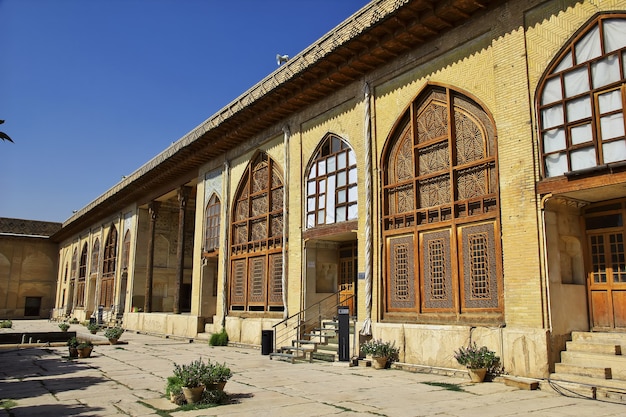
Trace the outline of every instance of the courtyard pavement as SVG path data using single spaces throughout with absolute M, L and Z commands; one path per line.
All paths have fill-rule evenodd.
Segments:
M 223 416 L 242 417 L 246 416 L 299 417 L 335 416 L 343 417 L 372 416 L 400 417 L 419 416 L 626 416 L 626 405 L 559 395 L 553 392 L 520 390 L 497 382 L 473 384 L 468 379 L 387 369 L 377 370 L 367 367 L 349 367 L 323 362 L 289 364 L 283 361 L 271 360 L 255 349 L 238 347 L 211 347 L 206 342 L 183 340 L 126 332 L 120 340 L 128 343 L 120 345 L 97 344 L 90 358 L 68 360 L 66 346 L 29 348 L 7 347 L 0 349 L 0 401 L 5 408 L 0 407 L 0 417 L 47 416 L 171 416 L 176 417 Z M 200 357 L 227 364 L 235 373 L 224 389 L 230 395 L 230 403 L 212 408 L 182 412 L 164 396 L 166 377 L 172 375 L 174 363 L 187 363 Z M 44 320 L 14 322 L 13 332 L 58 331 L 58 325 Z M 91 337 L 82 325 L 72 325 L 70 329 L 86 337 Z

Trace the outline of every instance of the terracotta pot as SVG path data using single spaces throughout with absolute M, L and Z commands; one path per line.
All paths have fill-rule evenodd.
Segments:
M 387 361 L 387 357 L 372 357 L 372 367 L 375 369 L 385 369 L 386 367 Z
M 485 368 L 474 369 L 468 368 L 468 371 L 471 381 L 477 383 L 483 382 L 487 371 L 487 369 Z
M 72 358 L 77 358 L 78 356 L 78 352 L 77 348 L 73 347 L 69 347 L 69 357 Z
M 204 390 L 204 386 L 200 386 L 198 387 L 182 387 L 183 393 L 187 402 L 191 404 L 193 404 L 200 401 L 202 397 L 202 394 Z
M 111 345 L 113 345 L 117 344 L 118 340 L 119 339 L 111 338 L 109 339 L 108 340 Z
M 209 384 L 207 385 L 206 389 L 209 390 L 218 390 L 223 391 L 225 387 L 227 381 L 220 381 L 220 382 Z
M 77 349 L 78 351 L 78 356 L 82 358 L 89 358 L 91 354 L 92 350 L 92 348 L 91 347 L 87 347 L 85 348 Z

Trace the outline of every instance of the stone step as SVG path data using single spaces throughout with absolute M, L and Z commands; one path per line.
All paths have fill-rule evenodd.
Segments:
M 588 352 L 574 351 L 563 351 L 561 354 L 561 363 L 569 365 L 577 366 L 601 368 L 611 368 L 612 379 L 626 381 L 626 356 L 620 355 L 608 355 Z
M 597 342 L 595 341 L 592 342 L 588 341 L 568 341 L 566 344 L 566 351 L 575 351 L 595 353 L 611 355 L 622 355 L 621 345 L 617 344 Z
M 554 373 L 550 375 L 549 381 L 557 383 L 565 382 L 570 383 L 579 384 L 597 389 L 611 390 L 615 392 L 621 392 L 626 393 L 626 381 L 622 380 L 607 379 L 603 379 L 580 375 Z
M 574 331 L 572 334 L 572 341 L 579 342 L 583 341 L 588 342 L 607 343 L 621 346 L 622 351 L 626 351 L 626 333 L 593 332 L 587 332 Z
M 611 368 L 603 367 L 598 367 L 582 366 L 570 364 L 560 363 L 555 363 L 555 370 L 557 374 L 568 374 L 591 377 L 601 379 L 612 379 L 612 375 Z

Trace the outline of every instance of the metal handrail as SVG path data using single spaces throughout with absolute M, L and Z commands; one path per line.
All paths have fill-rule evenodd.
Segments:
M 301 348 L 301 343 L 307 332 L 315 328 L 320 328 L 322 324 L 322 320 L 326 318 L 337 316 L 337 307 L 348 301 L 354 299 L 354 294 L 347 296 L 342 296 L 340 292 L 336 292 L 326 297 L 314 304 L 286 318 L 273 326 L 273 352 L 278 351 L 280 347 L 287 343 L 297 348 Z

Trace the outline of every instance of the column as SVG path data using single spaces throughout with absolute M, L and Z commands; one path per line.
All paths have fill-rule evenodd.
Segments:
M 181 310 L 180 301 L 180 295 L 182 291 L 184 268 L 184 260 L 185 256 L 184 252 L 185 244 L 185 230 L 186 208 L 191 189 L 190 187 L 180 187 L 178 191 L 179 211 L 179 221 L 177 255 L 177 261 L 176 278 L 174 292 L 173 310 L 174 314 L 180 314 Z
M 153 276 L 154 254 L 154 248 L 155 244 L 154 240 L 155 236 L 156 222 L 160 205 L 160 202 L 156 201 L 152 201 L 148 208 L 150 217 L 149 230 L 148 250 L 146 266 L 146 283 L 145 290 L 144 313 L 152 313 L 152 298 Z

